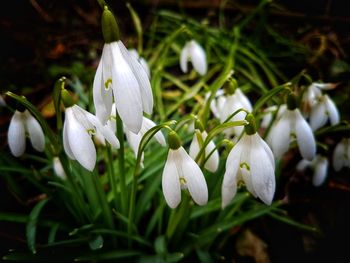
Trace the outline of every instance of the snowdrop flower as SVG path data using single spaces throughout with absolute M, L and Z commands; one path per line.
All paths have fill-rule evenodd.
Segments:
M 327 176 L 328 165 L 328 161 L 327 158 L 320 155 L 316 155 L 316 157 L 311 161 L 304 159 L 301 160 L 297 165 L 296 169 L 299 171 L 303 171 L 308 167 L 312 168 L 314 171 L 313 175 L 312 182 L 315 187 L 317 187 L 323 184 Z
M 96 72 L 93 84 L 93 98 L 96 111 L 96 115 L 103 124 L 106 123 L 110 114 L 114 98 L 118 113 L 125 126 L 132 132 L 137 133 L 141 130 L 143 111 L 151 115 L 153 107 L 153 97 L 150 82 L 146 71 L 137 59 L 128 51 L 120 40 L 115 32 L 118 30 L 115 19 L 109 10 L 105 9 L 102 16 L 102 22 L 104 37 L 106 42 L 103 48 L 102 56 Z M 105 30 L 106 26 L 110 26 L 109 30 Z
M 127 140 L 135 154 L 135 157 L 137 157 L 139 145 L 143 136 L 145 135 L 145 133 L 156 125 L 153 121 L 145 117 L 143 117 L 143 121 L 142 126 L 138 134 L 136 134 L 132 132 L 125 129 L 125 133 L 127 138 Z M 165 146 L 166 144 L 164 136 L 162 132 L 158 131 L 155 135 L 154 137 L 158 142 L 161 146 Z
M 210 103 L 210 108 L 213 114 L 216 118 L 220 119 L 220 114 L 221 112 L 226 99 L 224 95 L 224 90 L 222 89 L 220 89 L 216 92 L 215 97 Z M 211 94 L 209 91 L 205 96 L 205 102 L 207 103 L 208 100 Z
M 129 49 L 130 55 L 131 55 L 138 60 L 145 70 L 149 78 L 150 78 L 150 71 L 149 66 L 146 60 L 142 57 L 140 57 L 136 49 Z
M 340 118 L 338 110 L 334 102 L 330 99 L 328 95 L 324 95 L 320 97 L 319 98 L 315 105 L 312 107 L 310 115 L 310 125 L 312 129 L 312 130 L 316 130 L 320 128 L 326 124 L 328 119 L 330 120 L 331 125 L 335 125 L 339 123 L 340 122 Z
M 39 123 L 31 114 L 27 109 L 23 112 L 16 110 L 10 122 L 8 133 L 8 141 L 10 150 L 13 155 L 17 157 L 21 156 L 25 152 L 26 144 L 26 133 L 28 134 L 31 144 L 33 148 L 40 152 L 43 152 L 45 147 L 45 139 L 43 131 Z
M 273 116 L 274 113 L 278 110 L 277 114 L 276 119 L 279 119 L 286 109 L 287 109 L 287 105 L 285 104 L 281 104 L 279 108 L 275 105 L 269 107 L 264 110 L 264 116 L 260 125 L 260 127 L 265 128 L 267 128 L 270 124 L 272 120 Z
M 67 177 L 62 165 L 58 157 L 54 157 L 53 160 L 53 169 L 56 175 L 62 179 L 65 180 Z
M 245 132 L 242 137 L 232 149 L 229 154 L 226 163 L 226 169 L 222 185 L 222 206 L 223 208 L 227 206 L 235 195 L 237 191 L 237 185 L 240 181 L 244 182 L 248 190 L 254 197 L 258 197 L 266 204 L 270 205 L 274 196 L 275 188 L 275 163 L 271 149 L 269 147 L 259 135 L 256 131 L 255 121 L 252 115 L 248 113 L 246 120 L 250 123 L 245 128 Z
M 200 124 L 198 120 L 196 120 L 195 124 L 196 128 L 197 128 L 192 140 L 189 151 L 189 155 L 195 160 L 201 148 L 198 139 L 198 137 L 200 137 L 200 141 L 204 142 L 206 139 L 208 135 L 201 124 Z M 204 153 L 204 158 L 207 158 L 208 155 L 215 149 L 215 150 L 211 155 L 206 162 L 204 166 L 204 168 L 213 173 L 218 169 L 219 163 L 219 154 L 213 141 L 212 140 L 206 145 Z
M 350 138 L 345 138 L 341 140 L 336 146 L 333 153 L 333 166 L 335 171 L 340 171 L 344 166 L 350 168 Z
M 308 117 L 310 113 L 312 108 L 317 102 L 318 98 L 322 96 L 322 93 L 320 89 L 317 84 L 318 83 L 312 83 L 306 90 L 303 95 L 301 101 L 302 109 L 305 116 L 306 117 Z
M 285 152 L 289 149 L 289 146 L 292 141 L 296 140 L 299 150 L 301 154 L 304 159 L 311 160 L 315 157 L 316 151 L 316 144 L 314 136 L 312 131 L 309 125 L 303 117 L 300 112 L 298 108 L 296 108 L 296 101 L 294 105 L 287 105 L 287 109 L 283 112 L 280 118 L 276 120 L 271 129 L 267 137 L 267 142 L 271 147 L 275 157 L 279 160 Z M 289 97 L 293 96 L 294 100 L 295 100 L 294 94 L 289 96 Z
M 108 126 L 102 125 L 98 118 L 77 105 L 73 105 L 65 108 L 66 116 L 63 128 L 63 143 L 64 149 L 69 158 L 76 160 L 85 168 L 90 171 L 93 171 L 96 161 L 96 150 L 93 142 L 91 136 L 97 132 L 101 133 L 106 140 L 115 148 L 119 148 L 119 142 L 115 135 Z
M 180 59 L 180 64 L 181 70 L 185 73 L 189 72 L 188 71 L 188 61 L 191 61 L 194 69 L 201 75 L 205 75 L 207 71 L 207 66 L 206 55 L 204 50 L 195 40 L 191 40 L 186 43 L 181 52 Z
M 243 93 L 239 88 L 236 88 L 234 93 L 231 95 L 226 96 L 226 98 L 221 110 L 220 115 L 220 120 L 222 124 L 231 114 L 232 114 L 236 111 L 242 108 L 249 112 L 253 111 L 252 110 L 252 106 L 249 100 Z M 241 134 L 243 130 L 243 126 L 236 126 L 229 129 L 225 130 L 225 133 L 229 136 L 233 134 L 233 135 L 237 135 L 237 136 Z M 230 121 L 235 121 L 242 120 L 246 117 L 247 113 L 243 111 L 241 111 L 230 119 Z
M 181 201 L 181 189 L 187 189 L 195 202 L 199 205 L 205 205 L 208 200 L 208 188 L 203 173 L 197 164 L 187 153 L 181 145 L 180 140 L 175 132 L 170 132 L 168 137 L 169 145 L 169 150 L 167 159 L 164 168 L 162 176 L 162 187 L 164 196 L 167 203 L 171 208 L 176 208 Z

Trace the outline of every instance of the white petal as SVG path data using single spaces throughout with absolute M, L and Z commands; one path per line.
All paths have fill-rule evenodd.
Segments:
M 155 126 L 156 126 L 156 123 L 155 123 L 151 120 L 145 117 L 143 117 L 143 123 L 142 125 L 143 135 L 149 130 Z M 158 142 L 160 145 L 165 146 L 166 146 L 166 142 L 163 133 L 160 131 L 158 131 L 155 135 L 154 137 Z
M 314 135 L 310 127 L 303 117 L 298 109 L 295 110 L 296 115 L 295 128 L 297 140 L 297 143 L 302 157 L 308 160 L 312 160 L 315 156 L 316 152 L 316 144 L 315 140 Z
M 62 179 L 66 179 L 66 175 L 62 165 L 58 157 L 54 157 L 53 160 L 53 169 L 56 175 Z
M 311 165 L 311 161 L 304 159 L 303 159 L 299 161 L 296 167 L 296 170 L 299 171 L 303 171 L 308 167 Z
M 290 117 L 290 113 L 288 110 L 281 118 L 281 119 L 277 121 L 277 123 L 273 125 L 268 136 L 267 140 L 272 149 L 273 152 L 276 159 L 280 159 L 285 152 L 289 149 L 290 139 L 290 134 L 291 130 L 290 123 L 291 122 Z
M 20 156 L 24 153 L 26 145 L 25 144 L 25 130 L 24 117 L 23 113 L 20 112 L 16 110 L 12 118 L 11 119 L 8 132 L 8 142 L 11 153 L 16 157 Z
M 134 153 L 135 157 L 137 157 L 139 145 L 142 138 L 141 133 L 135 134 L 131 132 L 126 129 L 125 130 L 125 135 L 126 133 L 127 140 Z
M 341 169 L 344 165 L 344 156 L 346 153 L 346 149 L 343 139 L 342 141 L 338 143 L 334 150 L 333 155 L 333 166 L 335 171 L 340 171 Z
M 180 57 L 180 67 L 182 71 L 182 72 L 187 73 L 188 69 L 189 50 L 188 43 L 186 43 L 181 52 Z
M 27 132 L 28 130 L 29 138 L 34 149 L 41 152 L 44 151 L 45 145 L 45 137 L 42 129 L 38 121 L 30 114 L 28 110 L 24 111 L 25 117 L 25 125 Z
M 96 151 L 94 145 L 90 136 L 83 126 L 75 119 L 73 114 L 67 114 L 66 112 L 67 124 L 66 131 L 70 148 L 74 156 L 79 163 L 85 168 L 90 171 L 93 171 L 96 161 Z
M 340 122 L 340 118 L 338 110 L 335 104 L 328 96 L 329 95 L 325 95 L 325 101 L 331 124 L 331 125 L 335 125 L 339 123 Z
M 256 139 L 261 146 L 265 151 L 273 167 L 275 167 L 275 161 L 274 156 L 272 151 L 266 142 L 262 139 L 258 133 L 254 134 L 256 135 L 252 135 L 258 138 Z
M 147 74 L 148 78 L 150 78 L 151 74 L 149 66 L 147 62 L 144 58 L 141 57 L 139 60 L 140 64 L 142 65 L 145 70 Z
M 123 56 L 126 62 L 130 67 L 132 71 L 138 82 L 141 94 L 142 103 L 144 112 L 148 114 L 152 114 L 153 108 L 153 97 L 151 85 L 146 71 L 139 61 L 139 60 L 129 54 L 129 52 L 121 41 L 117 41 L 118 45 Z
M 67 131 L 68 131 L 67 127 L 69 124 L 68 119 L 68 115 L 73 115 L 72 108 L 70 107 L 65 109 L 65 119 L 63 127 L 63 143 L 64 149 L 67 155 L 70 159 L 74 160 L 77 158 L 75 158 L 73 153 L 71 149 L 69 144 L 69 140 Z
M 314 173 L 312 181 L 313 185 L 317 187 L 323 184 L 327 176 L 328 165 L 328 161 L 326 158 L 322 157 L 321 157 L 317 159 L 317 163 L 316 164 Z
M 251 172 L 244 168 L 242 168 L 238 170 L 240 174 L 239 174 L 243 180 L 245 184 L 247 189 L 254 197 L 258 197 L 257 193 L 256 193 L 254 188 L 253 185 L 252 181 L 252 177 L 250 173 Z
M 208 159 L 204 167 L 209 171 L 214 173 L 218 169 L 219 163 L 219 154 L 217 148 Z M 205 150 L 205 152 L 206 158 L 216 147 L 213 141 L 210 141 Z
M 310 125 L 312 129 L 312 130 L 316 130 L 321 127 L 325 125 L 327 121 L 326 107 L 324 102 L 322 101 L 320 102 L 318 102 L 313 108 L 312 106 L 310 117 Z
M 222 206 L 223 208 L 227 206 L 233 198 L 235 195 L 237 191 L 237 177 L 240 161 L 242 146 L 242 145 L 239 141 L 232 149 L 229 154 L 227 158 L 226 164 L 226 168 L 222 185 Z
M 201 170 L 197 164 L 186 152 L 183 147 L 181 147 L 175 151 L 181 156 L 181 169 L 183 173 L 182 177 L 183 176 L 186 181 L 186 186 L 194 201 L 199 205 L 205 205 L 208 200 L 208 190 L 206 182 L 203 174 Z
M 106 125 L 102 125 L 97 117 L 86 111 L 84 111 L 87 119 L 96 129 L 98 132 L 98 133 L 102 134 L 105 139 L 111 144 L 111 146 L 117 149 L 120 147 L 119 141 L 118 140 L 116 136 L 110 128 Z
M 264 148 L 259 144 L 258 138 L 253 136 L 250 151 L 250 169 L 252 184 L 256 194 L 264 203 L 270 205 L 272 202 L 275 191 L 275 178 L 274 167 L 270 160 L 270 156 L 266 153 Z
M 198 43 L 193 40 L 190 43 L 190 48 L 189 53 L 194 69 L 201 75 L 205 75 L 207 71 L 207 66 L 206 55 L 204 50 Z
M 168 157 L 166 162 L 164 168 L 162 176 L 162 188 L 165 199 L 168 205 L 172 208 L 176 208 L 180 202 L 181 200 L 181 190 L 179 177 L 176 166 L 175 161 L 176 155 L 174 158 L 174 154 L 173 150 L 169 149 Z
M 247 111 L 252 112 L 253 109 L 251 103 L 246 95 L 238 88 L 237 88 L 235 92 L 235 93 L 237 97 L 241 103 L 244 109 L 249 110 Z
M 142 123 L 142 102 L 139 84 L 132 71 L 120 52 L 118 45 L 114 45 L 114 48 L 112 53 L 113 57 L 113 61 L 117 68 L 113 68 L 113 72 L 114 76 L 112 85 L 113 89 L 116 106 L 121 119 L 127 128 L 132 132 L 137 133 L 140 131 Z

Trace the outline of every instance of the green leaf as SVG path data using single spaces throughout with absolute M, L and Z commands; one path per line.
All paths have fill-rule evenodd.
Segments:
M 48 244 L 53 244 L 55 241 L 56 235 L 60 225 L 58 222 L 57 224 L 55 224 L 51 227 L 48 238 Z
M 154 243 L 155 250 L 157 254 L 165 254 L 167 252 L 167 248 L 165 236 L 162 235 L 157 237 Z
M 126 5 L 129 10 L 130 13 L 136 30 L 138 38 L 138 51 L 141 56 L 143 44 L 143 35 L 142 24 L 138 15 L 134 9 L 132 7 L 130 3 L 127 3 Z
M 304 224 L 298 222 L 294 220 L 286 215 L 282 215 L 271 212 L 268 215 L 277 220 L 288 224 L 296 227 L 300 229 L 305 230 L 316 233 L 319 233 L 320 231 L 317 227 Z
M 50 199 L 44 199 L 37 203 L 29 215 L 29 216 L 26 228 L 26 234 L 28 246 L 32 253 L 35 254 L 36 252 L 36 236 L 37 224 L 39 216 L 41 211 L 45 205 L 49 200 Z

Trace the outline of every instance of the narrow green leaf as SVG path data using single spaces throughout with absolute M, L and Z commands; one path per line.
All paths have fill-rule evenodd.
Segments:
M 39 216 L 41 211 L 45 205 L 49 200 L 50 199 L 44 199 L 37 203 L 29 215 L 29 216 L 26 228 L 26 234 L 28 246 L 32 253 L 35 254 L 36 252 L 36 236 L 37 224 Z
M 135 27 L 136 33 L 137 31 L 138 41 L 138 51 L 140 55 L 142 54 L 143 42 L 143 35 L 142 24 L 138 15 L 131 5 L 132 4 L 128 3 L 126 5 L 129 10 L 130 13 Z

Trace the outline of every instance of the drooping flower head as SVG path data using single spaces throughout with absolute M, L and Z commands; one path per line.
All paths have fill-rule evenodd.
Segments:
M 325 181 L 327 176 L 328 166 L 328 159 L 325 157 L 320 155 L 316 155 L 314 159 L 310 161 L 305 159 L 303 159 L 298 163 L 296 167 L 298 171 L 303 171 L 308 167 L 309 167 L 314 171 L 312 179 L 312 184 L 316 187 L 321 186 Z
M 188 61 L 191 61 L 194 69 L 197 72 L 201 75 L 205 75 L 207 72 L 207 64 L 206 55 L 204 50 L 195 40 L 191 40 L 186 43 L 181 52 L 180 57 L 180 64 L 181 70 L 185 73 L 189 72 L 188 71 Z
M 271 147 L 275 157 L 279 160 L 285 152 L 289 149 L 291 142 L 296 141 L 301 155 L 306 159 L 311 160 L 315 157 L 316 151 L 316 144 L 314 136 L 312 131 L 309 125 L 306 121 L 301 114 L 299 110 L 296 106 L 296 102 L 290 102 L 296 100 L 295 95 L 291 94 L 288 97 L 289 105 L 288 103 L 287 108 L 281 115 L 280 113 L 280 118 L 276 119 L 267 137 L 267 142 Z
M 39 123 L 31 114 L 28 110 L 24 110 L 23 112 L 16 110 L 10 122 L 8 133 L 8 141 L 10 150 L 13 155 L 17 157 L 21 156 L 25 152 L 26 144 L 26 134 L 27 134 L 34 149 L 40 152 L 44 151 L 45 145 L 45 137 L 42 129 Z
M 242 137 L 232 149 L 229 154 L 226 163 L 226 169 L 222 185 L 222 207 L 226 207 L 235 195 L 237 191 L 237 185 L 240 181 L 244 182 L 248 190 L 254 197 L 258 197 L 266 204 L 270 205 L 274 196 L 275 188 L 275 164 L 273 155 L 271 150 L 269 147 L 259 135 L 256 131 L 255 121 L 253 115 L 248 113 L 246 120 L 250 123 L 245 126 L 245 131 Z
M 343 138 L 336 146 L 333 153 L 333 166 L 335 171 L 340 171 L 343 167 L 347 167 L 350 168 L 350 138 Z
M 85 168 L 90 171 L 94 169 L 96 161 L 96 150 L 93 142 L 91 136 L 97 132 L 101 134 L 114 148 L 119 148 L 119 142 L 112 130 L 106 125 L 102 125 L 100 121 L 97 117 L 83 109 L 79 106 L 66 99 L 69 95 L 64 95 L 68 92 L 64 89 L 62 98 L 66 108 L 65 111 L 65 119 L 63 127 L 63 143 L 64 149 L 69 158 L 76 160 Z
M 130 55 L 131 55 L 138 60 L 145 70 L 149 78 L 150 78 L 151 74 L 150 76 L 150 70 L 149 66 L 147 62 L 144 58 L 140 56 L 136 49 L 129 49 Z
M 189 151 L 189 155 L 195 160 L 200 151 L 201 147 L 201 143 L 203 143 L 206 139 L 208 135 L 203 126 L 198 119 L 195 122 L 195 128 L 196 128 L 190 147 Z M 205 163 L 204 168 L 211 172 L 215 172 L 218 168 L 219 164 L 219 154 L 213 141 L 211 140 L 206 146 L 204 152 L 204 156 L 202 157 L 206 158 L 209 156 L 208 160 Z M 211 154 L 210 156 L 208 155 Z
M 111 12 L 107 9 L 105 9 L 102 16 L 102 27 L 106 44 L 103 48 L 102 56 L 95 75 L 93 86 L 93 98 L 97 117 L 104 124 L 106 123 L 110 114 L 112 106 L 114 100 L 119 115 L 125 126 L 134 133 L 138 133 L 141 128 L 142 123 L 143 111 L 151 115 L 153 107 L 153 97 L 150 82 L 146 71 L 135 56 L 131 55 L 119 38 L 117 26 L 115 19 Z
M 167 203 L 171 208 L 176 208 L 181 201 L 181 189 L 187 189 L 195 203 L 199 205 L 205 205 L 208 200 L 208 190 L 204 175 L 195 161 L 190 157 L 182 146 L 180 140 L 175 132 L 170 132 L 168 137 L 169 147 L 168 156 L 164 168 L 162 176 L 162 187 L 164 196 Z

